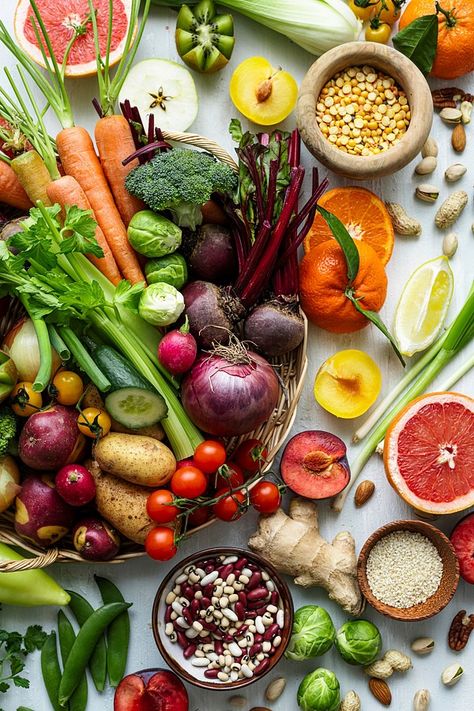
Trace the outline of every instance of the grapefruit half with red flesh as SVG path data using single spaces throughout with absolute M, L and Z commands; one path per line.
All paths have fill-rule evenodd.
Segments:
M 67 46 L 77 27 L 84 23 L 90 14 L 88 0 L 35 0 L 51 41 L 58 64 L 62 63 Z M 69 77 L 85 76 L 95 74 L 97 70 L 96 66 L 94 36 L 92 23 L 90 19 L 85 25 L 84 32 L 77 37 L 70 52 L 65 73 Z M 14 24 L 15 35 L 21 48 L 37 63 L 44 67 L 45 65 L 36 37 L 32 18 L 36 19 L 29 0 L 19 0 L 15 13 Z M 118 62 L 123 55 L 124 45 L 129 23 L 131 4 L 131 0 L 113 0 L 113 23 L 110 56 L 110 67 Z M 109 0 L 92 0 L 97 12 L 97 21 L 101 56 L 105 55 L 107 42 L 109 7 Z
M 474 513 L 470 513 L 458 522 L 452 532 L 450 538 L 459 561 L 461 577 L 470 584 L 474 584 Z
M 464 510 L 474 505 L 474 399 L 460 393 L 442 392 L 422 396 L 414 400 L 395 417 L 386 434 L 384 449 L 384 461 L 387 478 L 392 486 L 405 501 L 418 511 L 436 515 L 453 513 Z

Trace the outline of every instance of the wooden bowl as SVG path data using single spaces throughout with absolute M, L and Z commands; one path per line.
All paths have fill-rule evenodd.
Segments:
M 362 593 L 370 605 L 383 615 L 399 620 L 408 622 L 424 620 L 432 617 L 440 612 L 451 600 L 457 588 L 459 580 L 459 567 L 458 560 L 451 542 L 439 529 L 432 525 L 423 521 L 411 520 L 398 520 L 387 524 L 376 530 L 367 540 L 361 550 L 358 560 L 358 580 Z M 443 571 L 440 584 L 436 592 L 424 602 L 408 608 L 396 608 L 382 602 L 373 595 L 368 583 L 366 569 L 368 556 L 375 544 L 388 534 L 403 530 L 420 533 L 431 541 L 436 548 L 443 562 Z
M 168 666 L 184 680 L 200 688 L 211 690 L 232 690 L 239 689 L 261 679 L 272 670 L 282 657 L 289 642 L 292 630 L 294 609 L 291 594 L 287 585 L 275 568 L 258 555 L 246 549 L 230 547 L 210 548 L 191 555 L 182 561 L 171 570 L 162 582 L 155 597 L 152 613 L 152 627 L 155 640 L 161 655 Z M 244 557 L 251 563 L 256 564 L 262 571 L 266 571 L 274 582 L 279 593 L 285 614 L 285 624 L 281 634 L 282 640 L 274 655 L 270 659 L 270 663 L 267 669 L 260 675 L 235 681 L 223 682 L 216 680 L 206 679 L 203 674 L 204 670 L 192 666 L 190 662 L 184 659 L 181 648 L 176 643 L 172 643 L 165 634 L 164 629 L 165 625 L 164 616 L 166 605 L 165 598 L 174 586 L 174 580 L 187 566 L 219 555 Z
M 337 174 L 356 180 L 371 179 L 394 173 L 409 163 L 420 151 L 429 135 L 432 123 L 433 107 L 430 89 L 422 73 L 408 58 L 391 47 L 376 43 L 366 42 L 351 42 L 330 50 L 322 55 L 310 68 L 301 84 L 297 106 L 297 124 L 303 140 L 310 152 L 323 164 Z M 329 142 L 320 130 L 316 120 L 316 103 L 323 87 L 336 73 L 351 66 L 362 66 L 369 65 L 381 70 L 395 79 L 405 91 L 411 111 L 411 120 L 407 131 L 398 143 L 382 153 L 371 156 L 356 156 L 343 152 Z

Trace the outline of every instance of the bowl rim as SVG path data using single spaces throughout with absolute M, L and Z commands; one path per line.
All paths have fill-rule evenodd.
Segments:
M 368 603 L 378 612 L 384 615 L 397 620 L 407 622 L 419 621 L 431 618 L 436 615 L 448 605 L 457 590 L 460 576 L 459 569 L 459 562 L 452 544 L 448 537 L 437 527 L 427 522 L 414 519 L 399 519 L 385 524 L 374 531 L 366 540 L 360 551 L 357 563 L 357 577 L 362 594 Z M 400 530 L 407 530 L 419 532 L 430 540 L 440 553 L 442 543 L 444 547 L 445 556 L 440 554 L 443 562 L 443 569 L 442 578 L 447 574 L 448 566 L 452 569 L 448 572 L 455 577 L 450 590 L 445 593 L 444 597 L 436 606 L 428 611 L 427 607 L 440 588 L 423 602 L 408 608 L 399 608 L 391 606 L 379 600 L 373 594 L 368 583 L 366 571 L 367 561 L 370 553 L 375 544 L 387 535 Z
M 223 547 L 212 547 L 191 554 L 178 563 L 169 571 L 160 584 L 155 596 L 152 608 L 152 627 L 154 639 L 160 653 L 165 663 L 186 682 L 203 689 L 214 691 L 226 691 L 243 688 L 261 679 L 274 669 L 283 656 L 290 638 L 293 625 L 294 613 L 293 599 L 288 585 L 281 575 L 272 564 L 266 561 L 259 555 L 247 549 L 229 546 Z M 276 584 L 282 600 L 286 616 L 285 623 L 282 633 L 282 642 L 273 656 L 267 669 L 260 675 L 242 679 L 237 681 L 220 682 L 198 679 L 181 666 L 176 656 L 171 656 L 163 643 L 158 623 L 158 611 L 164 592 L 173 578 L 188 565 L 201 559 L 219 555 L 236 555 L 250 559 L 269 573 Z

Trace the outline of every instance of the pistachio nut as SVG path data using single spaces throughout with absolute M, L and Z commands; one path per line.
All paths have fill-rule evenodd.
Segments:
M 455 182 L 459 180 L 463 177 L 467 170 L 466 166 L 461 163 L 455 163 L 448 167 L 445 172 L 445 178 L 447 182 Z
M 415 196 L 419 199 L 426 202 L 432 203 L 436 201 L 439 196 L 439 188 L 431 184 L 425 183 L 418 186 L 415 191 Z
M 442 250 L 444 255 L 449 258 L 453 257 L 457 250 L 458 246 L 458 238 L 455 232 L 450 232 L 444 236 L 442 246 Z
M 428 654 L 432 652 L 435 646 L 435 640 L 429 637 L 421 637 L 416 639 L 412 642 L 411 647 L 412 651 L 419 655 L 423 655 Z
M 426 689 L 419 689 L 415 694 L 413 702 L 413 711 L 427 711 L 430 703 L 430 692 Z
M 462 112 L 456 108 L 447 107 L 442 109 L 440 113 L 440 118 L 446 123 L 450 125 L 454 125 L 460 123 L 462 119 Z
M 433 156 L 427 156 L 420 161 L 416 166 L 414 171 L 419 175 L 427 175 L 433 173 L 437 166 L 437 158 Z
M 447 686 L 451 686 L 457 683 L 464 672 L 464 669 L 457 663 L 453 663 L 444 669 L 441 675 L 441 680 L 443 684 Z
M 272 702 L 277 700 L 283 693 L 286 686 L 286 681 L 283 677 L 279 677 L 272 680 L 267 687 L 265 693 L 265 699 Z
M 438 157 L 438 145 L 435 139 L 430 136 L 426 141 L 422 149 L 421 154 L 423 158 L 430 157 Z
M 462 116 L 462 123 L 465 124 L 469 123 L 471 120 L 471 116 L 473 108 L 473 104 L 469 101 L 462 101 L 460 108 L 460 109 Z

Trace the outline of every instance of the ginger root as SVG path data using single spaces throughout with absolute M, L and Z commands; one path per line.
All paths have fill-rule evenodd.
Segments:
M 257 532 L 250 537 L 248 544 L 252 550 L 259 553 L 280 572 L 293 576 L 295 583 L 304 587 L 317 586 L 324 588 L 332 599 L 350 614 L 357 615 L 363 610 L 364 603 L 357 580 L 357 563 L 354 540 L 350 532 L 339 532 L 330 544 L 319 533 L 317 506 L 314 502 L 300 498 L 293 498 L 290 504 L 288 516 L 280 507 L 274 514 L 260 517 Z

